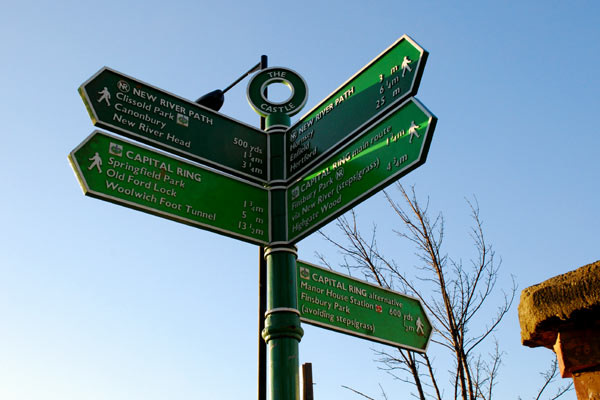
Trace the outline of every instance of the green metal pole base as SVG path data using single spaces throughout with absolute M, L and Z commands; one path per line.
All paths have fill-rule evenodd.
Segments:
M 303 335 L 303 331 L 300 325 L 300 317 L 297 309 L 296 264 L 297 255 L 295 246 L 284 245 L 265 248 L 265 256 L 267 263 L 267 308 L 265 326 L 262 335 L 268 345 L 268 355 L 270 364 L 269 373 L 270 400 L 299 400 L 299 343 Z

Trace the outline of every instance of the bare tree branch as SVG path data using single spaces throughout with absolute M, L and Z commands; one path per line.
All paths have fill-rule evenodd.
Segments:
M 542 394 L 548 389 L 549 385 L 555 381 L 558 375 L 558 363 L 555 357 L 552 361 L 550 366 L 547 370 L 540 374 L 544 379 L 543 383 L 535 399 L 536 400 L 542 399 Z M 557 387 L 556 393 L 549 398 L 549 400 L 554 400 L 560 397 L 573 389 L 573 383 L 571 380 L 568 385 Z
M 455 400 L 492 400 L 500 369 L 503 353 L 496 342 L 491 353 L 482 352 L 482 347 L 496 330 L 512 306 L 517 290 L 514 278 L 511 287 L 504 291 L 497 289 L 502 260 L 498 258 L 492 245 L 487 242 L 477 199 L 466 199 L 472 223 L 468 236 L 474 250 L 473 255 L 464 262 L 461 257 L 453 258 L 444 252 L 445 219 L 441 213 L 431 215 L 429 201 L 419 202 L 413 186 L 408 190 L 398 184 L 399 201 L 395 200 L 389 192 L 384 191 L 385 197 L 393 212 L 399 219 L 400 227 L 393 231 L 399 239 L 414 246 L 417 265 L 410 269 L 389 257 L 377 246 L 377 226 L 373 226 L 365 236 L 361 231 L 354 211 L 337 220 L 337 226 L 343 237 L 342 242 L 321 232 L 322 237 L 336 248 L 344 260 L 343 267 L 351 273 L 362 274 L 366 280 L 385 288 L 399 287 L 406 293 L 419 299 L 432 321 L 434 335 L 431 340 L 441 350 L 448 351 L 454 360 L 453 367 L 448 371 L 451 377 L 450 387 Z M 402 382 L 409 382 L 416 390 L 412 395 L 420 400 L 442 399 L 443 390 L 439 383 L 432 360 L 426 355 L 399 349 L 393 354 L 383 351 L 376 351 L 381 369 Z M 501 298 L 495 312 L 488 312 L 495 307 L 489 304 L 498 297 L 497 292 Z M 548 380 L 542 389 L 540 395 L 552 381 Z M 563 392 L 563 388 L 559 388 L 559 397 Z M 325 262 L 325 257 L 319 256 Z
M 343 385 L 340 386 L 351 391 L 366 398 L 371 400 L 375 400 L 374 398 L 370 397 L 363 393 L 347 386 Z

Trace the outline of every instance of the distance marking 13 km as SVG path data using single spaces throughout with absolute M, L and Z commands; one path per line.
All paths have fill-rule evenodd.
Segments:
M 269 223 L 269 192 L 264 187 L 211 170 L 99 131 L 95 131 L 69 154 L 69 160 L 86 196 L 90 196 L 158 216 L 225 235 L 259 245 L 268 244 L 270 240 Z

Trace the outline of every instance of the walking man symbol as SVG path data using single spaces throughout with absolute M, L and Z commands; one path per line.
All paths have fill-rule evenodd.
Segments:
M 402 77 L 404 77 L 406 72 L 406 71 L 411 72 L 412 72 L 412 70 L 409 65 L 409 64 L 413 62 L 406 56 L 405 55 L 401 65 L 402 71 Z
M 106 101 L 107 105 L 110 106 L 110 101 L 109 101 L 111 97 L 110 93 L 107 88 L 108 87 L 103 87 L 105 88 L 101 91 L 97 93 L 101 95 L 101 96 L 97 101 L 99 102 Z
M 424 326 L 420 318 L 421 317 L 418 317 L 416 323 L 416 330 L 417 334 L 423 335 L 425 334 L 424 330 Z
M 102 163 L 102 160 L 97 151 L 94 156 L 89 159 L 91 161 L 93 161 L 91 165 L 88 168 L 89 171 L 95 167 L 96 167 L 99 173 L 102 173 L 101 167 Z
M 414 136 L 416 136 L 417 138 L 421 138 L 420 137 L 417 130 L 419 127 L 417 124 L 416 126 L 414 121 L 411 121 L 411 126 L 409 127 L 408 134 L 410 134 L 409 143 L 412 143 L 413 137 Z

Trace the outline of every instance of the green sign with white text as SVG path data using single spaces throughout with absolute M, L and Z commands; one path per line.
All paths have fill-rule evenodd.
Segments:
M 389 290 L 298 260 L 297 265 L 297 283 L 298 309 L 301 321 L 314 325 L 366 339 L 419 352 L 426 351 L 432 331 L 432 326 L 419 300 L 393 291 Z
M 426 159 L 437 119 L 417 99 L 411 98 L 392 111 L 383 119 L 368 128 L 361 128 L 352 142 L 332 154 L 324 161 L 288 187 L 287 192 L 287 221 L 288 241 L 294 243 L 307 236 L 351 208 L 424 163 Z
M 268 180 L 268 161 L 267 137 L 265 132 L 140 81 L 105 67 L 86 82 L 79 89 L 94 125 L 210 166 L 243 178 L 263 183 Z
M 417 93 L 428 53 L 409 37 L 405 35 L 399 39 L 391 46 L 343 84 L 291 127 L 286 134 L 286 171 L 288 179 L 296 177 L 311 165 L 315 164 L 331 150 L 341 143 L 352 139 L 352 134 L 360 127 L 371 123 L 382 116 L 386 111 Z
M 269 244 L 269 193 L 263 187 L 198 166 L 96 130 L 68 156 L 85 195 L 97 198 L 166 218 L 260 245 Z

